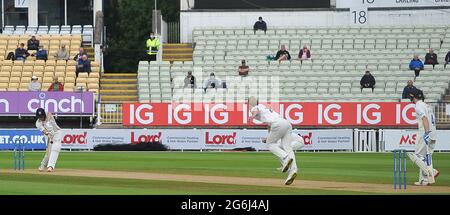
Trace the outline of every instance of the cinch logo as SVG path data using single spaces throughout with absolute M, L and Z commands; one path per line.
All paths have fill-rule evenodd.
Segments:
M 309 132 L 308 135 L 300 135 L 302 136 L 304 140 L 304 144 L 307 145 L 312 145 L 312 132 Z
M 218 145 L 225 144 L 233 145 L 236 144 L 236 132 L 233 132 L 232 135 L 216 135 L 211 138 L 209 132 L 206 132 L 205 134 L 205 138 L 206 144 L 214 144 Z
M 65 144 L 86 144 L 87 132 L 83 132 L 83 134 L 79 134 L 71 135 L 73 134 L 68 134 L 63 137 L 62 143 Z
M 411 135 L 402 135 L 402 136 L 399 143 L 400 145 L 405 144 L 414 145 L 416 144 L 417 134 L 413 134 L 411 139 Z
M 145 143 L 160 142 L 162 134 L 163 133 L 159 132 L 155 135 L 145 135 L 135 136 L 135 133 L 133 132 L 131 132 L 131 142 L 132 144 Z

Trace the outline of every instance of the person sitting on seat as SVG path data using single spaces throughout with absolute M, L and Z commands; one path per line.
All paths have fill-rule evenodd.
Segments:
M 428 65 L 433 65 L 433 69 L 434 69 L 436 64 L 439 64 L 437 59 L 437 55 L 438 54 L 434 53 L 433 49 L 430 48 L 429 51 L 430 52 L 426 54 L 425 59 L 425 64 Z
M 56 60 L 69 60 L 70 56 L 68 51 L 67 50 L 65 45 L 63 45 L 65 44 L 61 45 L 61 47 L 54 56 Z
M 76 67 L 76 77 L 78 77 L 78 74 L 81 72 L 87 72 L 88 74 L 89 75 L 91 71 L 91 65 L 89 60 L 87 56 L 88 55 L 83 55 L 78 61 L 78 63 Z
M 238 69 L 238 71 L 239 75 L 244 77 L 248 75 L 249 71 L 249 66 L 246 65 L 246 61 L 244 59 L 243 61 L 242 59 L 241 64 Z
M 211 73 L 209 79 L 205 80 L 204 85 L 204 87 L 205 93 L 207 89 L 212 88 L 219 88 L 221 83 L 221 81 L 220 80 L 216 78 L 214 73 Z
M 420 71 L 424 69 L 424 65 L 420 59 L 419 59 L 418 55 L 414 55 L 414 57 L 411 61 L 409 65 L 410 70 L 414 70 L 415 73 L 414 82 L 419 75 L 420 75 Z
M 21 43 L 19 47 L 15 50 L 15 59 L 18 60 L 25 61 L 28 56 L 30 56 L 29 52 L 24 48 L 24 43 Z
M 298 57 L 302 64 L 303 60 L 312 60 L 311 58 L 311 54 L 309 49 L 308 48 L 306 44 L 305 44 L 301 50 L 299 52 Z
M 53 82 L 48 89 L 48 91 L 64 91 L 64 85 L 60 82 L 58 81 L 58 77 L 56 76 L 53 77 Z
M 83 47 L 81 47 L 79 48 L 79 52 L 76 56 L 75 54 L 74 60 L 77 61 L 81 59 L 83 55 L 88 55 L 86 51 L 85 51 Z
M 413 94 L 414 95 L 417 91 L 417 89 L 414 85 L 413 87 L 413 82 L 412 80 L 408 80 L 407 85 L 406 87 L 405 85 L 402 95 L 402 99 L 409 99 L 411 94 Z
M 450 50 L 446 55 L 445 59 L 444 62 L 445 60 L 444 68 L 446 68 L 446 66 L 450 61 Z
M 291 58 L 290 53 L 286 50 L 285 45 L 281 45 L 281 47 L 280 49 L 277 53 L 275 59 L 279 61 L 280 62 L 286 60 L 290 60 Z
M 264 22 L 262 17 L 259 17 L 257 23 L 256 21 L 253 27 L 255 35 L 256 33 L 256 31 L 259 30 L 263 30 L 265 34 L 267 30 L 267 25 L 265 21 Z
M 48 58 L 48 54 L 47 50 L 45 50 L 44 51 L 43 46 L 39 46 L 39 47 L 38 51 L 34 54 L 30 55 L 32 56 L 35 56 L 36 58 L 36 60 L 45 60 L 45 62 Z
M 28 90 L 31 91 L 41 91 L 41 84 L 38 80 L 38 77 L 34 76 L 32 76 L 31 81 L 28 86 Z
M 192 75 L 192 71 L 188 71 L 188 73 L 184 80 L 184 88 L 197 88 L 196 84 L 196 80 L 194 76 Z
M 370 71 L 367 70 L 361 79 L 360 83 L 361 87 L 361 92 L 363 88 L 371 88 L 373 93 L 373 91 L 376 83 L 375 78 L 371 75 Z
M 35 38 L 37 37 L 33 36 L 32 35 L 31 39 L 28 40 L 27 43 L 28 50 L 38 50 L 38 49 L 40 45 L 40 41 Z

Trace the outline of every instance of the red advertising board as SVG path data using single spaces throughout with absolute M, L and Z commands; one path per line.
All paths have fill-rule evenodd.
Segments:
M 280 103 L 276 103 L 264 104 L 279 113 L 285 118 L 289 120 L 294 126 L 410 126 L 416 124 L 414 109 L 414 104 L 410 103 L 380 102 L 340 102 L 336 103 L 326 102 L 325 103 L 315 102 L 295 103 L 297 102 L 284 102 Z M 189 103 L 185 104 L 165 103 L 127 103 L 123 105 L 123 125 L 128 126 L 235 126 L 259 125 L 257 123 L 249 121 L 249 113 L 247 104 L 243 103 Z

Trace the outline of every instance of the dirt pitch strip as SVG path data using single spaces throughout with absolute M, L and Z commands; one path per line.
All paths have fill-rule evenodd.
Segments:
M 85 170 L 59 169 L 53 173 L 39 172 L 36 170 L 27 170 L 23 172 L 16 172 L 12 170 L 0 170 L 0 173 L 34 174 L 41 175 L 75 176 L 80 177 L 93 177 L 104 178 L 127 179 L 152 180 L 168 181 L 187 182 L 210 183 L 217 184 L 230 184 L 256 186 L 285 187 L 283 179 L 263 178 L 234 177 L 216 176 L 187 175 L 175 174 L 150 173 L 140 172 L 107 171 L 99 170 Z M 348 191 L 352 191 L 372 193 L 387 193 L 392 194 L 396 193 L 415 194 L 421 193 L 426 194 L 450 194 L 450 187 L 444 186 L 430 186 L 422 187 L 409 185 L 406 191 L 401 190 L 393 191 L 393 185 L 387 184 L 359 183 L 323 181 L 296 180 L 290 187 L 297 189 L 316 189 L 325 190 Z

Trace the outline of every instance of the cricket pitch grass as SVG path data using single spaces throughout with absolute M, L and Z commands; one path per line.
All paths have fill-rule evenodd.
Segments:
M 287 174 L 278 172 L 279 162 L 272 154 L 265 152 L 70 152 L 64 151 L 60 153 L 56 169 L 54 173 L 40 172 L 37 169 L 45 152 L 26 152 L 25 172 L 13 171 L 12 152 L 0 152 L 0 195 L 34 195 L 38 194 L 79 195 L 114 195 L 118 194 L 129 195 L 196 195 L 200 194 L 223 195 L 291 195 L 314 194 L 326 195 L 347 194 L 353 195 L 394 194 L 450 194 L 450 153 L 434 153 L 433 158 L 434 165 L 441 173 L 433 186 L 419 187 L 412 185 L 418 179 L 418 169 L 408 159 L 407 190 L 393 190 L 393 159 L 391 153 L 297 153 L 297 163 L 299 167 L 299 174 L 292 186 L 285 186 L 284 181 Z

